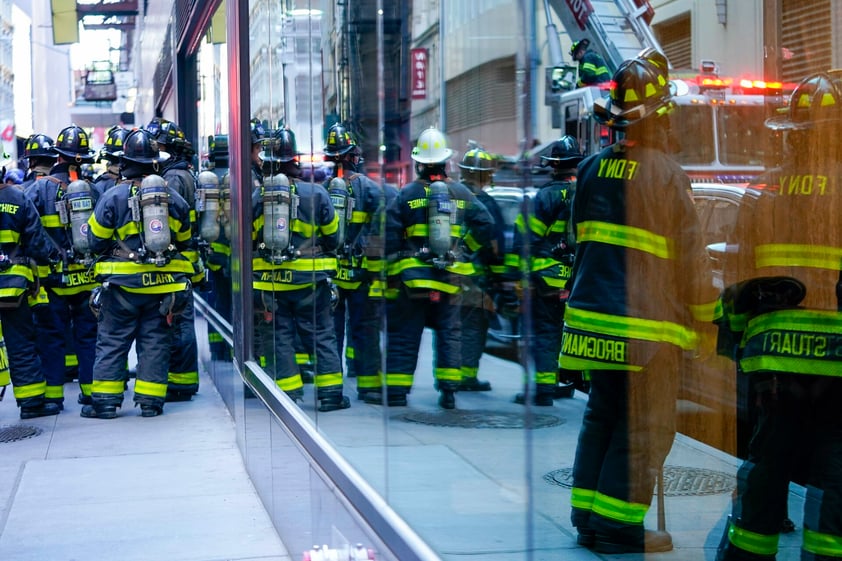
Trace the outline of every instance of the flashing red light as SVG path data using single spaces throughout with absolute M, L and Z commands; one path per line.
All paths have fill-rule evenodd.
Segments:
M 782 82 L 774 81 L 769 82 L 762 80 L 758 80 L 742 79 L 740 82 L 740 86 L 745 89 L 782 89 L 783 85 Z
M 732 84 L 732 80 L 729 78 L 701 78 L 701 84 L 703 87 L 718 88 L 724 88 L 729 86 Z

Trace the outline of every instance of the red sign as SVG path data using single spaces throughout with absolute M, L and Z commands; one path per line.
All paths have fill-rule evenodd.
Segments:
M 10 142 L 15 140 L 15 126 L 10 124 L 5 127 L 0 135 L 3 141 Z
M 589 17 L 594 11 L 592 6 L 589 0 L 565 0 L 568 6 L 577 23 L 581 30 L 585 30 Z
M 410 51 L 411 63 L 411 74 L 412 88 L 411 99 L 426 99 L 427 95 L 427 79 L 428 57 L 428 50 L 424 48 L 415 48 Z

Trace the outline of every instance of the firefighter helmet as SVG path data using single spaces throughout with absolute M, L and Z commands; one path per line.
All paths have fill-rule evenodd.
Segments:
M 100 158 L 112 161 L 119 161 L 119 154 L 123 149 L 124 142 L 130 131 L 120 126 L 116 125 L 107 130 L 106 139 L 100 154 Z
M 353 136 L 346 127 L 338 123 L 333 125 L 329 128 L 325 145 L 323 151 L 326 156 L 334 158 L 348 153 L 357 148 L 357 144 Z
M 458 165 L 461 170 L 473 172 L 489 172 L 494 170 L 496 166 L 494 157 L 482 148 L 477 147 L 467 151 Z
M 653 47 L 647 47 L 640 51 L 636 56 L 636 58 L 646 60 L 660 68 L 666 73 L 669 69 L 670 65 L 668 60 L 664 54 Z
M 578 142 L 575 137 L 569 135 L 565 135 L 553 143 L 550 148 L 549 154 L 541 156 L 541 165 L 544 166 L 560 167 L 565 168 L 575 167 L 583 158 Z
M 27 140 L 24 149 L 24 157 L 29 158 L 49 158 L 53 159 L 57 158 L 57 154 L 54 149 L 55 143 L 51 137 L 40 133 L 37 133 L 30 136 Z
M 159 126 L 154 130 L 150 130 L 160 147 L 166 148 L 171 150 L 184 148 L 186 144 L 186 138 L 182 129 L 174 122 L 163 119 L 159 121 Z
M 144 129 L 136 129 L 128 134 L 124 142 L 123 150 L 120 154 L 122 159 L 131 162 L 143 164 L 154 164 L 163 162 L 169 159 L 169 153 L 160 150 L 158 143 L 150 132 Z
M 447 142 L 443 133 L 434 127 L 430 127 L 422 132 L 418 139 L 415 149 L 412 151 L 411 158 L 417 162 L 424 164 L 441 164 L 445 162 L 453 155 L 453 151 L 447 147 Z
M 81 128 L 75 125 L 71 125 L 61 130 L 56 139 L 55 151 L 64 156 L 80 163 L 82 162 L 89 163 L 93 161 L 94 152 L 90 148 L 90 141 L 87 133 Z
M 296 160 L 299 155 L 294 132 L 286 128 L 279 128 L 271 136 L 263 141 L 263 150 L 260 155 L 261 159 L 265 162 L 290 162 Z
M 228 136 L 223 134 L 224 135 L 217 135 L 209 136 L 208 160 L 212 162 L 227 162 L 229 157 L 228 146 Z
M 569 53 L 571 57 L 575 57 L 578 52 L 586 50 L 590 43 L 589 39 L 586 38 L 579 40 L 572 43 Z
M 623 130 L 630 125 L 650 116 L 659 117 L 668 113 L 674 108 L 667 70 L 646 59 L 634 58 L 623 62 L 614 74 L 609 97 L 596 100 L 593 107 L 595 118 L 605 125 L 618 130 Z
M 798 84 L 792 93 L 785 114 L 771 118 L 766 121 L 766 126 L 773 130 L 802 130 L 811 128 L 818 124 L 839 124 L 842 120 L 842 71 L 830 71 L 815 74 L 807 77 Z

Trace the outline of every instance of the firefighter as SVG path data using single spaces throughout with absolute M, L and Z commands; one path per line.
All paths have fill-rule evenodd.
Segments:
M 45 401 L 47 384 L 42 369 L 40 356 L 36 349 L 37 334 L 27 296 L 36 290 L 38 279 L 33 262 L 38 266 L 45 265 L 58 258 L 58 254 L 47 237 L 35 207 L 20 189 L 0 183 L 0 322 L 5 343 L 5 353 L 0 356 L 8 359 L 8 364 L 0 364 L 0 372 L 8 369 L 17 404 L 20 408 L 20 419 L 26 419 L 59 414 L 60 404 Z
M 378 307 L 369 304 L 371 280 L 368 270 L 367 246 L 373 217 L 382 202 L 383 191 L 378 184 L 362 173 L 360 168 L 361 150 L 351 132 L 342 124 L 334 124 L 328 130 L 324 151 L 326 161 L 335 162 L 334 177 L 325 183 L 337 213 L 342 238 L 337 251 L 338 268 L 334 283 L 339 291 L 334 318 L 337 334 L 338 349 L 341 355 L 343 342 L 345 347 L 346 369 L 348 376 L 356 378 L 358 398 L 363 399 L 368 393 L 381 391 L 379 336 L 380 317 Z
M 123 180 L 101 196 L 89 221 L 89 239 L 93 250 L 98 256 L 94 270 L 103 287 L 92 298 L 94 306 L 99 308 L 98 331 L 91 404 L 82 408 L 81 417 L 108 419 L 115 418 L 123 401 L 125 368 L 131 346 L 135 343 L 138 363 L 133 400 L 144 418 L 162 414 L 167 392 L 167 375 L 173 336 L 173 317 L 179 314 L 192 298 L 190 278 L 194 267 L 182 253 L 192 243 L 189 207 L 184 199 L 166 185 L 158 174 L 169 155 L 159 150 L 157 142 L 147 130 L 137 128 L 126 137 L 120 165 Z
M 576 167 L 583 157 L 575 137 L 565 135 L 552 144 L 548 154 L 541 156 L 541 166 L 551 168 L 551 180 L 541 186 L 534 198 L 532 213 L 527 219 L 523 213 L 516 219 L 513 252 L 518 258 L 522 258 L 524 243 L 529 245 L 529 259 L 520 268 L 528 276 L 532 299 L 531 314 L 532 332 L 527 346 L 534 357 L 535 375 L 535 390 L 517 394 L 514 402 L 524 404 L 527 400 L 527 395 L 531 395 L 532 403 L 537 406 L 552 406 L 555 397 L 569 397 L 573 395 L 572 373 L 565 372 L 564 381 L 559 385 L 559 356 L 565 307 L 568 294 L 565 284 L 570 277 L 574 256 L 574 240 L 569 228 L 570 210 L 576 186 Z
M 80 166 L 93 161 L 94 153 L 90 148 L 89 137 L 83 129 L 75 125 L 70 125 L 59 132 L 54 147 L 58 159 L 49 174 L 38 179 L 25 189 L 25 193 L 38 211 L 47 236 L 61 257 L 53 266 L 40 268 L 39 274 L 43 287 L 33 311 L 36 326 L 42 336 L 38 338 L 37 345 L 47 383 L 46 399 L 64 408 L 64 387 L 68 362 L 78 364 L 77 375 L 81 392 L 78 397 L 78 404 L 89 404 L 97 331 L 97 322 L 88 305 L 89 296 L 96 285 L 91 268 L 94 261 L 87 242 L 87 220 L 99 195 L 93 185 L 81 178 Z M 65 347 L 69 337 L 71 349 Z
M 797 481 L 808 489 L 804 505 L 801 559 L 812 561 L 842 559 L 842 471 L 838 468 L 842 453 L 842 420 L 837 412 L 842 394 L 839 361 L 838 327 L 842 311 L 842 287 L 838 257 L 842 250 L 842 221 L 837 210 L 842 202 L 842 150 L 832 139 L 842 124 L 842 74 L 838 70 L 807 76 L 792 92 L 787 113 L 767 120 L 767 127 L 785 136 L 788 145 L 797 147 L 784 157 L 783 164 L 753 181 L 742 200 L 728 247 L 740 248 L 727 256 L 724 274 L 727 283 L 722 298 L 726 321 L 719 322 L 722 347 L 737 364 L 737 376 L 746 376 L 759 405 L 757 424 L 741 467 L 731 513 L 716 557 L 717 561 L 770 561 L 776 558 L 782 519 L 786 519 L 790 481 Z
M 578 62 L 578 75 L 577 86 L 580 87 L 602 83 L 610 80 L 611 74 L 604 60 L 599 54 L 592 50 L 588 49 L 590 43 L 589 39 L 585 38 L 573 43 L 570 49 L 570 54 L 574 61 Z
M 55 143 L 53 138 L 41 133 L 37 133 L 30 136 L 27 140 L 24 147 L 24 156 L 27 161 L 28 170 L 21 185 L 21 189 L 25 189 L 36 180 L 41 177 L 48 175 L 57 157 L 57 153 L 53 149 Z
M 465 154 L 459 164 L 460 172 L 460 180 L 488 210 L 494 222 L 495 235 L 490 246 L 482 248 L 470 256 L 477 274 L 463 276 L 461 317 L 462 331 L 461 353 L 462 359 L 461 365 L 462 377 L 458 387 L 458 391 L 491 391 L 491 382 L 477 379 L 478 370 L 481 357 L 485 349 L 490 321 L 490 317 L 494 310 L 494 287 L 498 284 L 500 276 L 503 272 L 503 253 L 505 246 L 503 216 L 495 200 L 484 189 L 492 186 L 492 178 L 496 165 L 495 158 L 480 146 L 473 145 Z
M 260 355 L 265 357 L 278 386 L 296 401 L 303 397 L 302 382 L 295 359 L 294 338 L 297 333 L 305 348 L 315 351 L 315 385 L 319 411 L 326 412 L 348 408 L 351 401 L 344 395 L 340 356 L 338 352 L 331 303 L 331 291 L 329 280 L 335 273 L 339 222 L 327 191 L 320 185 L 300 180 L 299 156 L 293 131 L 282 127 L 263 143 L 265 148 L 261 155 L 264 165 L 264 182 L 253 194 L 254 241 L 253 280 L 257 310 L 261 312 L 264 318 L 259 325 L 262 335 L 257 339 L 264 346 Z
M 94 179 L 93 183 L 95 184 L 99 192 L 104 192 L 118 183 L 120 179 L 119 163 L 120 163 L 119 153 L 123 150 L 123 145 L 126 137 L 130 131 L 118 125 L 114 125 L 107 132 L 104 144 L 99 154 L 99 160 L 106 162 L 106 170 Z
M 199 386 L 198 357 L 198 348 L 195 330 L 195 311 L 192 298 L 182 313 L 175 318 L 173 324 L 174 334 L 168 377 L 167 401 L 188 401 L 198 392 Z M 165 151 L 171 156 L 163 165 L 161 175 L 167 183 L 168 187 L 176 191 L 189 205 L 191 221 L 194 237 L 196 236 L 196 222 L 195 199 L 196 180 L 190 168 L 189 154 L 190 146 L 182 129 L 174 122 L 164 119 L 154 119 L 145 127 L 155 138 L 160 149 Z M 203 285 L 205 274 L 204 265 L 200 258 L 198 248 L 195 244 L 183 253 L 194 265 L 194 273 L 191 277 L 192 286 L 199 288 Z
M 675 436 L 676 399 L 683 353 L 697 348 L 700 330 L 713 320 L 717 299 L 699 221 L 690 196 L 690 179 L 666 151 L 669 114 L 673 104 L 666 71 L 642 58 L 623 61 L 613 77 L 610 97 L 597 99 L 592 110 L 600 122 L 624 134 L 624 139 L 583 160 L 578 167 L 578 178 L 571 216 L 576 248 L 564 318 L 560 363 L 563 368 L 590 371 L 590 390 L 574 460 L 571 519 L 578 532 L 578 543 L 604 554 L 672 550 L 672 539 L 667 531 L 644 530 L 644 519 L 652 499 L 655 480 Z
M 468 256 L 491 244 L 494 222 L 488 211 L 464 185 L 447 177 L 446 164 L 453 154 L 442 132 L 432 127 L 421 133 L 411 156 L 414 161 L 417 179 L 403 186 L 387 211 L 386 250 L 390 277 L 398 283 L 398 290 L 387 306 L 387 349 L 385 381 L 387 391 L 384 402 L 390 406 L 404 406 L 412 386 L 423 329 L 427 326 L 435 331 L 435 357 L 434 372 L 435 384 L 440 393 L 438 404 L 444 409 L 454 409 L 456 405 L 455 394 L 462 380 L 461 331 L 461 288 L 464 275 L 475 275 L 475 267 Z

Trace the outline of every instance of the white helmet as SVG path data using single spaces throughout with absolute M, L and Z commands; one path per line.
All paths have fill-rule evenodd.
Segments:
M 442 163 L 448 160 L 453 154 L 453 150 L 447 148 L 447 142 L 443 133 L 432 126 L 422 132 L 412 153 L 411 158 L 419 163 L 430 164 Z

